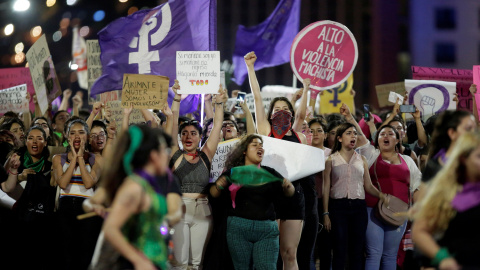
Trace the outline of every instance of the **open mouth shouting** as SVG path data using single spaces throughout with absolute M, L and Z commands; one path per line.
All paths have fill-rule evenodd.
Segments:
M 263 149 L 259 149 L 257 152 L 257 156 L 260 158 L 262 158 L 264 154 L 264 150 Z
M 39 150 L 38 145 L 34 144 L 33 144 L 31 148 L 32 152 L 34 153 L 38 153 Z
M 350 142 L 350 145 L 352 148 L 355 147 L 356 143 L 356 139 L 352 139 Z
M 186 140 L 184 144 L 186 147 L 192 147 L 193 143 L 193 141 L 191 140 Z
M 389 146 L 390 145 L 390 141 L 388 139 L 384 139 L 383 141 L 383 145 L 385 146 Z
M 76 147 L 80 147 L 81 141 L 80 139 L 76 139 L 73 141 L 74 147 L 78 148 Z

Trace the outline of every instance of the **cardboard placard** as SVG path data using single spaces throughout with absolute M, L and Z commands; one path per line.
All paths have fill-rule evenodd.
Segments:
M 66 148 L 62 146 L 48 146 L 49 152 L 50 152 L 49 161 L 52 161 L 53 157 L 58 154 L 61 154 L 66 153 Z
M 347 81 L 346 81 L 339 86 L 333 89 L 325 90 L 320 93 L 320 114 L 336 113 L 340 113 L 340 108 L 344 102 L 349 108 L 353 112 L 355 112 L 355 107 L 354 98 L 351 92 L 353 84 L 353 74 L 351 74 Z
M 220 51 L 176 51 L 176 73 L 181 89 L 177 92 L 180 94 L 217 94 L 221 83 L 220 64 Z
M 453 99 L 456 89 L 456 82 L 451 82 L 428 80 L 405 80 L 405 87 L 408 94 L 408 104 L 414 104 L 419 111 L 420 111 L 424 121 L 429 117 L 440 112 L 447 110 L 456 110 L 456 105 Z
M 29 108 L 29 103 L 26 98 L 27 94 L 27 88 L 26 84 L 17 86 L 1 90 L 0 91 L 0 113 L 5 113 L 9 111 L 18 112 L 16 113 L 24 112 L 28 112 Z
M 169 78 L 164 76 L 136 74 L 124 74 L 122 90 L 122 101 L 121 103 L 123 108 L 130 107 L 132 104 L 134 108 L 141 109 L 162 109 L 167 101 L 168 95 L 168 90 Z
M 392 106 L 393 105 L 388 102 L 388 99 L 390 92 L 394 92 L 401 95 L 403 97 L 405 94 L 405 82 L 395 82 L 397 83 L 393 83 L 378 85 L 375 86 L 377 95 L 379 108 L 383 108 L 388 106 Z
M 28 51 L 26 55 L 37 99 L 42 115 L 45 113 L 48 108 L 48 104 L 62 93 L 58 79 L 45 36 L 45 34 L 43 34 Z
M 0 89 L 4 89 L 19 85 L 26 84 L 27 86 L 27 90 L 30 94 L 32 98 L 35 93 L 35 89 L 33 85 L 32 78 L 30 74 L 30 70 L 26 67 L 19 67 L 15 68 L 0 69 Z M 33 112 L 35 108 L 33 101 L 29 103 L 29 109 Z
M 235 146 L 240 140 L 238 139 L 232 139 L 227 141 L 221 142 L 218 144 L 216 152 L 213 158 L 212 157 L 210 176 L 210 182 L 215 182 L 218 178 L 223 172 L 228 155 Z
M 88 77 L 87 75 L 88 81 L 88 103 L 91 105 L 96 102 L 100 101 L 100 97 L 97 94 L 95 97 L 91 97 L 91 88 L 96 79 L 102 75 L 102 66 L 100 58 L 101 51 L 98 40 L 86 40 L 87 52 L 87 69 Z
M 437 80 L 451 82 L 456 82 L 456 91 L 459 100 L 457 106 L 457 110 L 463 110 L 472 111 L 473 105 L 469 89 L 473 81 L 473 74 L 472 70 L 459 69 L 443 68 L 424 67 L 416 66 L 411 66 L 412 74 L 412 78 L 419 80 Z
M 353 71 L 356 65 L 358 57 L 357 43 L 353 35 L 347 27 L 337 22 L 325 20 L 310 24 L 298 33 L 293 42 L 290 55 L 290 62 L 292 70 L 298 79 L 302 82 L 307 78 L 311 78 L 311 89 L 318 90 L 323 90 L 335 88 L 339 86 L 349 78 Z
M 105 104 L 109 107 L 109 108 L 111 112 L 111 117 L 115 120 L 117 128 L 117 131 L 121 131 L 122 124 L 124 116 L 123 113 L 124 109 L 122 108 L 121 101 L 117 100 L 115 101 L 110 101 Z M 130 115 L 129 123 L 132 124 L 142 123 L 146 121 L 145 120 L 140 110 L 136 109 L 133 109 L 132 113 Z
M 263 146 L 265 150 L 263 160 L 261 164 L 272 168 L 279 172 L 282 176 L 291 181 L 295 181 L 307 176 L 323 171 L 325 167 L 325 160 L 324 153 L 322 149 L 303 144 L 296 143 L 265 136 L 261 136 L 263 141 Z

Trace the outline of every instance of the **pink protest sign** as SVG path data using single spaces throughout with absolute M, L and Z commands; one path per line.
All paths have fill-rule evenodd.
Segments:
M 358 57 L 358 50 L 356 41 L 353 35 L 347 27 L 339 23 L 331 21 L 321 21 L 310 24 L 298 33 L 293 42 L 290 53 L 292 70 L 298 79 L 303 82 L 303 78 L 311 78 L 311 84 L 310 88 L 318 91 L 337 87 L 346 81 L 355 68 Z
M 27 90 L 33 98 L 35 90 L 33 85 L 29 68 L 23 67 L 18 67 L 16 68 L 10 68 L 0 69 L 0 89 L 4 89 L 25 84 L 27 85 Z M 34 112 L 35 108 L 32 98 L 29 107 L 30 111 Z
M 456 82 L 456 92 L 458 96 L 457 110 L 465 110 L 472 111 L 472 102 L 471 95 L 469 91 L 470 86 L 473 82 L 473 75 L 472 70 L 445 68 L 422 67 L 418 66 L 411 66 L 412 78 L 418 80 L 438 80 L 452 82 Z
M 480 91 L 478 90 L 480 85 L 480 67 L 479 65 L 475 65 L 474 67 L 473 65 L 473 83 L 476 84 L 477 88 L 477 91 L 475 95 L 475 103 L 476 101 L 478 115 L 480 115 Z

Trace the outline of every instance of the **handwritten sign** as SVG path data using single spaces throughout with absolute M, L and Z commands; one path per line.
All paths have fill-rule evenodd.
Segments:
M 132 104 L 134 108 L 143 109 L 162 109 L 167 101 L 168 95 L 168 88 L 169 78 L 164 76 L 135 74 L 124 74 L 122 90 L 122 107 L 130 107 Z
M 117 130 L 120 132 L 124 116 L 123 111 L 123 109 L 121 103 L 122 102 L 118 100 L 116 101 L 110 101 L 105 104 L 110 108 L 112 115 L 111 117 L 115 120 L 117 126 Z M 130 115 L 129 123 L 132 124 L 142 123 L 146 121 L 145 120 L 140 110 L 136 109 L 133 109 L 132 113 Z
M 424 120 L 433 115 L 446 110 L 456 110 L 456 105 L 453 100 L 454 94 L 456 91 L 456 82 L 449 82 L 429 80 L 405 80 L 405 88 L 408 94 L 408 104 L 414 104 L 420 111 Z
M 88 77 L 87 75 L 88 83 L 88 100 L 89 104 L 93 104 L 101 100 L 98 96 L 91 97 L 91 88 L 96 79 L 102 75 L 102 66 L 100 56 L 101 51 L 98 40 L 86 40 L 87 52 L 87 69 Z
M 390 92 L 394 92 L 402 96 L 403 97 L 405 93 L 405 82 L 395 82 L 397 83 L 393 83 L 378 85 L 375 86 L 376 90 L 379 108 L 382 108 L 393 105 L 388 103 L 388 99 L 390 94 Z
M 399 103 L 397 104 L 402 105 L 404 100 L 404 96 L 403 96 L 399 94 L 394 92 L 390 92 L 389 94 L 388 101 L 392 103 Z
M 99 95 L 98 96 L 100 97 L 99 102 L 101 102 L 105 104 L 110 101 L 116 101 L 121 99 L 121 91 L 119 90 L 114 90 L 116 91 L 111 91 L 102 93 Z
M 27 54 L 28 65 L 37 97 L 38 104 L 43 115 L 48 110 L 48 104 L 57 98 L 62 92 L 55 69 L 45 35 L 44 33 L 28 51 Z
M 176 71 L 177 79 L 181 87 L 179 91 L 180 94 L 214 94 L 218 93 L 219 85 L 221 84 L 220 63 L 220 51 L 177 51 L 176 56 Z
M 19 85 L 26 84 L 27 86 L 27 90 L 32 97 L 35 93 L 35 89 L 33 85 L 32 79 L 30 74 L 30 70 L 26 67 L 18 67 L 16 68 L 12 68 L 0 69 L 0 89 L 4 89 Z M 29 107 L 30 111 L 35 111 L 35 106 L 33 102 L 30 102 Z
M 322 149 L 306 145 L 273 138 L 265 136 L 261 136 L 263 141 L 263 146 L 265 150 L 262 165 L 271 167 L 277 171 L 288 180 L 293 181 L 298 180 L 304 177 L 323 171 L 325 167 L 325 160 L 324 153 Z M 291 153 L 295 153 L 294 157 Z M 316 162 L 312 162 L 313 159 Z
M 18 112 L 16 113 L 23 112 L 27 112 L 29 109 L 29 103 L 26 98 L 27 94 L 27 88 L 26 83 L 22 85 L 13 87 L 2 90 L 0 90 L 0 113 L 5 113 L 9 111 Z
M 299 32 L 295 38 L 292 45 L 290 54 L 292 71 L 301 82 L 306 78 L 311 78 L 311 88 L 315 90 L 324 90 L 338 87 L 350 77 L 356 65 L 358 57 L 357 43 L 353 35 L 347 27 L 339 23 L 325 20 L 313 23 L 309 25 Z
M 210 178 L 210 182 L 215 182 L 218 178 L 223 172 L 228 155 L 239 141 L 239 139 L 232 139 L 227 141 L 221 142 L 219 143 L 215 154 L 212 160 L 211 165 Z
M 347 81 L 346 81 L 339 86 L 333 89 L 325 90 L 320 93 L 320 114 L 333 113 L 339 113 L 343 102 L 350 108 L 353 113 L 355 111 L 355 107 L 354 98 L 351 92 L 353 84 L 353 74 L 351 74 Z
M 443 68 L 422 67 L 418 66 L 411 66 L 412 74 L 412 78 L 419 80 L 436 80 L 452 82 L 456 82 L 456 92 L 458 95 L 458 99 L 459 99 L 457 107 L 458 110 L 463 110 L 472 111 L 473 105 L 469 89 L 473 81 L 473 74 L 472 70 L 459 69 Z
M 26 55 L 32 79 L 41 113 L 44 114 L 48 108 L 48 104 L 61 94 L 61 88 L 58 79 L 45 36 L 45 34 L 40 37 L 28 51 Z

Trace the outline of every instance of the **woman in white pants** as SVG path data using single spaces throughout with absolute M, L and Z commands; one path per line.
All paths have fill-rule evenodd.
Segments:
M 211 208 L 208 202 L 207 196 L 208 192 L 206 188 L 209 183 L 210 165 L 212 159 L 216 151 L 220 137 L 223 120 L 223 101 L 224 91 L 221 86 L 215 104 L 215 109 L 214 124 L 209 138 L 201 149 L 198 149 L 201 137 L 201 128 L 199 124 L 196 120 L 187 121 L 178 127 L 178 117 L 180 105 L 180 95 L 176 92 L 180 88 L 177 80 L 175 84 L 172 88 L 175 93 L 175 97 L 172 104 L 173 122 L 172 134 L 180 134 L 183 150 L 178 149 L 177 136 L 173 136 L 173 146 L 170 164 L 174 174 L 179 178 L 184 206 L 184 216 L 180 222 L 174 227 L 175 231 L 173 237 L 175 261 L 172 263 L 175 269 L 187 269 L 191 264 L 191 269 L 202 269 L 203 256 L 213 228 L 213 221 L 211 213 Z

